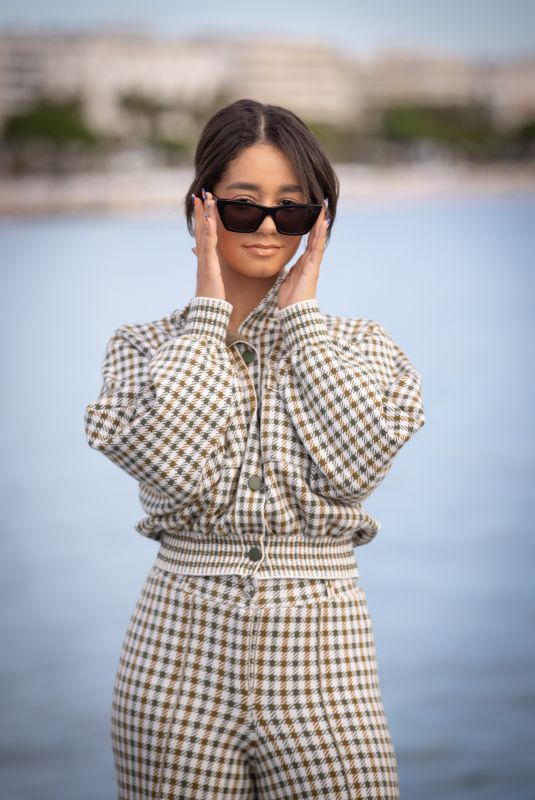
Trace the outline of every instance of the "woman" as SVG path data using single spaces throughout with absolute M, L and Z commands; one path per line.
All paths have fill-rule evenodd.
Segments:
M 344 319 L 320 312 L 316 296 L 320 267 L 336 214 L 338 182 L 330 161 L 306 125 L 289 110 L 243 98 L 219 110 L 204 127 L 195 155 L 195 176 L 186 197 L 186 218 L 197 258 L 196 294 L 185 307 L 153 322 L 121 325 L 109 340 L 103 367 L 103 385 L 97 401 L 86 408 L 87 441 L 139 481 L 141 504 L 148 515 L 135 526 L 138 532 L 159 542 L 159 551 L 143 587 L 125 635 L 114 687 L 111 726 L 120 800 L 177 800 L 181 798 L 265 798 L 271 800 L 399 797 L 396 757 L 381 697 L 372 625 L 353 550 L 373 539 L 380 524 L 363 510 L 362 502 L 384 478 L 401 446 L 424 424 L 420 376 L 386 329 L 372 319 Z M 306 249 L 289 270 L 285 269 L 307 233 Z

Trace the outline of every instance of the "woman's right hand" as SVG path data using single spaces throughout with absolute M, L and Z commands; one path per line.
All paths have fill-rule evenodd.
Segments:
M 213 196 L 210 192 L 206 192 L 204 202 L 202 198 L 193 195 L 194 205 L 194 227 L 196 246 L 192 248 L 192 252 L 197 256 L 197 273 L 196 296 L 204 296 L 225 299 L 225 290 L 221 272 L 221 268 L 216 248 L 217 243 L 216 222 L 215 216 L 216 210 Z

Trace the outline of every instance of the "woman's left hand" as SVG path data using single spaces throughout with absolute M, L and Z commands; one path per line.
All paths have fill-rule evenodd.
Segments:
M 316 221 L 308 236 L 307 246 L 305 251 L 290 269 L 287 276 L 281 285 L 278 292 L 278 309 L 302 300 L 315 299 L 320 266 L 327 240 L 329 217 L 325 203 Z

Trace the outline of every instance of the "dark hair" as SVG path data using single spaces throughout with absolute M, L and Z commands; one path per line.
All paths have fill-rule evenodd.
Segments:
M 258 143 L 269 143 L 280 149 L 290 160 L 304 189 L 307 202 L 322 203 L 324 197 L 328 199 L 331 222 L 327 234 L 328 242 L 335 219 L 339 189 L 339 181 L 331 163 L 319 141 L 302 120 L 293 112 L 283 107 L 246 98 L 237 100 L 220 109 L 207 121 L 201 133 L 194 156 L 195 176 L 185 196 L 185 209 L 188 231 L 194 236 L 191 194 L 201 196 L 202 187 L 209 191 L 223 176 L 229 162 L 238 156 L 241 150 Z

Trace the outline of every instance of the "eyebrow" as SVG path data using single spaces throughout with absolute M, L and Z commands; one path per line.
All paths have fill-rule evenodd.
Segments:
M 238 181 L 224 187 L 227 189 L 239 189 L 260 190 L 261 187 L 257 184 L 252 183 L 248 182 Z M 284 192 L 291 192 L 296 191 L 304 193 L 302 187 L 297 184 L 284 184 L 279 187 L 279 191 Z

